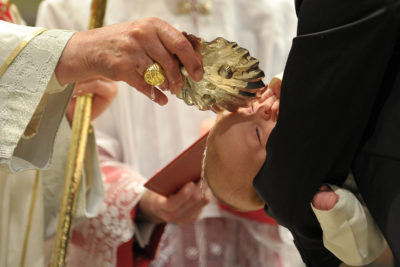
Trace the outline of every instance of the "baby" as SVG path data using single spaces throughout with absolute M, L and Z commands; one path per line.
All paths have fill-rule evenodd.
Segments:
M 210 132 L 208 137 L 203 169 L 204 176 L 210 188 L 218 199 L 225 204 L 241 211 L 250 211 L 264 208 L 264 203 L 253 187 L 253 180 L 266 159 L 266 144 L 270 134 L 276 123 L 279 107 L 279 101 L 269 88 L 262 97 L 261 101 L 252 108 L 240 109 L 236 112 L 221 115 Z M 370 263 L 381 255 L 386 247 L 386 243 L 368 211 L 358 200 L 353 193 L 344 189 L 322 185 L 319 191 L 315 195 L 311 205 L 321 225 L 324 235 L 324 245 L 334 254 L 346 264 L 360 266 Z M 269 86 L 280 86 L 280 79 L 273 79 Z

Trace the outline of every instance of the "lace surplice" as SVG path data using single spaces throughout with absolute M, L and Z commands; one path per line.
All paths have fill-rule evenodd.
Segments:
M 168 225 L 162 238 L 158 255 L 155 261 L 152 262 L 151 267 L 171 267 L 175 266 L 196 267 L 287 267 L 296 267 L 303 266 L 293 245 L 290 234 L 287 230 L 280 227 L 275 224 L 270 224 L 262 223 L 233 215 L 228 212 L 219 210 L 219 217 L 209 217 L 203 218 L 195 223 L 182 226 L 172 225 Z M 215 205 L 215 199 L 214 201 L 209 205 Z
M 91 266 L 106 267 L 111 267 L 116 266 L 117 258 L 117 249 L 124 243 L 132 240 L 134 233 L 134 228 L 132 218 L 132 211 L 140 199 L 144 189 L 143 184 L 145 180 L 138 174 L 133 172 L 124 165 L 114 161 L 108 157 L 103 155 L 100 160 L 105 193 L 105 198 L 99 214 L 97 217 L 89 219 L 74 228 L 70 248 L 68 266 L 80 267 L 85 267 L 89 262 Z

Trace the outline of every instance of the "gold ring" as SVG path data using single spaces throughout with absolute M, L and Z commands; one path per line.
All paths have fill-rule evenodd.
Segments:
M 157 63 L 153 63 L 152 65 L 147 68 L 144 74 L 144 79 L 146 82 L 147 83 L 152 86 L 158 86 L 164 83 L 165 79 L 164 72 L 161 66 Z

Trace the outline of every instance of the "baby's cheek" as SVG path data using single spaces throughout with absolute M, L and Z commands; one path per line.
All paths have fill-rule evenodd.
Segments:
M 254 154 L 253 161 L 250 166 L 254 167 L 252 168 L 254 173 L 253 172 L 254 177 L 260 170 L 264 163 L 266 159 L 266 150 L 262 148 L 263 149 L 258 150 L 256 154 L 255 155 Z
M 266 159 L 267 155 L 266 150 L 267 149 L 263 148 L 258 152 L 257 159 L 258 163 L 260 166 L 261 167 L 264 163 Z
M 276 122 L 271 119 L 272 120 L 268 121 L 266 132 L 267 132 L 267 136 L 266 140 L 268 141 L 269 138 L 272 131 L 276 125 Z

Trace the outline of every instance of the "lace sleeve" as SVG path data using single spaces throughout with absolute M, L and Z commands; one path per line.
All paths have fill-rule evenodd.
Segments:
M 110 266 L 116 266 L 117 256 L 117 250 L 119 246 L 133 238 L 134 230 L 131 212 L 139 201 L 144 190 L 143 184 L 145 179 L 131 170 L 126 166 L 109 158 L 104 152 L 100 152 L 100 157 L 105 193 L 105 200 L 98 216 L 94 218 L 87 220 L 73 229 L 72 240 L 69 250 L 69 266 L 87 266 L 88 261 L 93 266 L 105 267 Z

